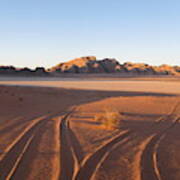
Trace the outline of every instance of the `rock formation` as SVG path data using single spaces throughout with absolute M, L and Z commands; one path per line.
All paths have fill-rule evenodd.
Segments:
M 45 68 L 41 67 L 38 67 L 34 70 L 32 70 L 26 67 L 24 68 L 16 68 L 12 66 L 0 66 L 0 75 L 9 76 L 41 76 L 48 75 L 48 72 L 46 72 Z
M 49 70 L 50 72 L 63 73 L 123 73 L 135 75 L 176 75 L 180 74 L 180 67 L 178 66 L 160 65 L 162 66 L 152 66 L 147 64 L 141 63 L 135 63 L 127 62 L 123 64 L 121 64 L 115 59 L 108 58 L 101 60 L 97 60 L 96 57 L 92 56 L 86 56 L 88 57 L 83 57 L 79 58 L 63 63 L 58 64 L 58 65 L 53 67 Z
M 16 68 L 12 66 L 0 66 L 0 75 L 16 76 L 39 76 L 56 75 L 66 73 L 83 73 L 81 74 L 90 73 L 114 73 L 132 75 L 180 75 L 180 66 L 173 66 L 165 65 L 157 66 L 153 66 L 143 63 L 134 63 L 128 62 L 121 64 L 120 63 L 120 62 L 115 59 L 111 58 L 106 58 L 101 60 L 97 60 L 95 56 L 89 56 L 85 57 L 77 58 L 75 59 L 67 62 L 61 63 L 47 70 L 46 70 L 42 67 L 38 67 L 34 70 L 32 70 L 26 67 L 24 68 Z
M 51 68 L 50 71 L 51 72 L 71 73 L 113 73 L 121 71 L 121 66 L 118 61 L 117 61 L 114 59 L 108 59 L 108 58 L 101 60 L 96 60 L 96 57 L 92 56 L 88 56 L 86 57 L 78 58 L 65 63 L 61 63 L 56 66 Z

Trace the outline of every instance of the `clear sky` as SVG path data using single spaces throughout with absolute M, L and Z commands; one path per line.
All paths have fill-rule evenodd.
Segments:
M 26 66 L 30 67 L 41 66 L 50 67 L 58 63 L 82 56 L 93 55 L 99 59 L 109 57 L 115 58 L 122 62 L 126 61 L 139 62 L 143 62 L 151 64 L 175 64 L 180 65 L 180 0 L 0 0 L 0 64 L 5 65 Z

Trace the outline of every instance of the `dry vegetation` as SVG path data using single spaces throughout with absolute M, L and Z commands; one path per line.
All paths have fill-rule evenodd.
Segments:
M 120 124 L 121 119 L 122 121 L 122 116 L 120 112 L 116 110 L 108 109 L 107 108 L 104 112 L 96 114 L 95 117 L 95 121 L 99 122 L 103 125 L 102 126 L 108 129 L 114 129 L 119 128 Z

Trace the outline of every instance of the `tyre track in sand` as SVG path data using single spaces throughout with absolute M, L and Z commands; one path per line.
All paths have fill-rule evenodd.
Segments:
M 132 133 L 132 131 L 126 130 L 122 132 L 121 132 L 117 135 L 111 139 L 109 140 L 103 145 L 99 148 L 92 154 L 86 156 L 83 160 L 80 167 L 77 172 L 78 173 L 74 174 L 73 180 L 81 180 L 88 179 L 86 180 L 93 178 L 96 173 L 96 172 L 103 162 L 112 151 L 114 148 L 120 145 L 123 145 L 128 139 L 129 135 L 133 134 Z
M 81 162 L 81 166 L 76 174 L 74 175 L 73 180 L 79 180 L 90 179 L 94 179 L 96 173 L 99 168 L 105 160 L 110 154 L 117 146 L 120 146 L 129 141 L 129 135 L 133 135 L 134 131 L 132 131 L 128 130 L 123 133 L 122 131 L 118 136 L 112 138 L 111 140 L 106 142 L 105 144 L 92 154 L 87 156 L 84 158 L 82 164 Z M 179 105 L 178 103 L 177 103 L 172 110 L 168 115 L 169 116 L 164 116 L 160 118 L 156 121 L 156 124 L 158 124 L 162 122 L 168 117 L 172 115 L 177 109 Z
M 48 117 L 46 116 L 41 117 L 33 120 L 33 122 L 27 126 L 24 130 L 8 147 L 3 154 L 1 159 L 0 160 L 0 179 L 12 179 L 18 167 L 21 166 L 21 161 L 22 161 L 27 150 L 28 150 L 32 143 L 35 136 L 39 131 L 39 129 L 43 128 L 49 119 L 50 119 L 56 115 L 49 115 Z
M 79 167 L 80 162 L 83 157 L 83 152 L 79 143 L 73 131 L 71 130 L 70 126 L 69 119 L 76 109 L 76 107 L 74 107 L 74 108 L 60 119 L 61 120 L 60 125 L 60 148 L 60 166 L 59 179 L 62 180 L 62 179 L 71 180 L 73 176 L 74 172 L 76 172 Z
M 158 165 L 157 152 L 160 142 L 164 139 L 169 130 L 173 128 L 180 120 L 180 117 L 178 116 L 173 116 L 175 113 L 179 104 L 177 104 L 166 118 L 164 117 L 163 116 L 160 122 L 158 122 L 158 125 L 161 125 L 161 122 L 165 122 L 169 117 L 171 121 L 170 125 L 152 136 L 151 137 L 144 147 L 141 154 L 140 160 L 140 164 L 141 180 L 162 180 L 161 175 L 159 171 Z
M 177 102 L 170 112 L 168 114 L 161 117 L 155 121 L 156 123 L 152 126 L 156 126 L 157 124 L 161 124 L 159 123 L 166 121 L 169 117 L 170 119 L 172 115 L 174 115 L 180 105 L 180 103 L 178 102 Z
M 129 137 L 133 132 L 128 130 L 123 130 L 125 131 L 120 132 L 114 137 L 109 140 L 108 140 L 94 152 L 90 154 L 86 155 L 83 159 L 83 152 L 79 143 L 74 133 L 71 129 L 70 126 L 70 122 L 69 120 L 70 118 L 77 108 L 75 107 L 69 112 L 61 118 L 60 127 L 60 166 L 59 179 L 62 180 L 72 180 L 91 179 L 96 173 L 96 172 L 101 165 L 107 157 L 113 150 L 115 148 L 120 145 L 122 145 L 127 142 Z
M 117 146 L 123 145 L 128 141 L 130 136 L 135 132 L 130 130 L 125 130 L 119 133 L 114 137 L 107 141 L 93 153 L 89 154 L 83 158 L 82 153 L 81 147 L 76 145 L 79 143 L 70 127 L 70 121 L 69 123 L 70 116 L 74 113 L 75 109 L 74 109 L 61 118 L 60 129 L 60 145 L 61 149 L 60 156 L 60 170 L 59 179 L 76 180 L 93 179 L 97 171 L 104 161 Z M 158 143 L 164 138 L 164 134 L 168 129 L 173 127 L 177 122 L 177 118 L 174 123 L 163 131 L 163 132 L 153 135 L 145 146 L 141 158 L 141 169 L 144 169 L 141 173 L 142 180 L 149 180 L 149 173 L 145 177 L 146 172 L 144 170 L 151 167 L 145 167 L 146 162 L 142 159 L 146 159 L 150 162 L 148 158 L 150 153 L 152 152 L 152 158 L 153 162 L 156 161 L 156 157 L 153 149 L 158 149 Z M 159 125 L 167 119 L 174 114 L 178 106 L 179 105 L 175 105 L 175 106 L 169 114 L 158 119 L 155 123 L 155 125 Z M 153 171 L 157 176 L 158 172 L 156 167 L 157 165 L 153 163 Z M 150 179 L 153 180 L 153 175 Z M 73 143 L 75 139 L 76 143 Z M 150 158 L 151 159 L 151 155 Z

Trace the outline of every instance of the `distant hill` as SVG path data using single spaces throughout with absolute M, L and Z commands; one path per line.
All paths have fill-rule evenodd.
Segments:
M 0 75 L 11 76 L 43 76 L 48 75 L 48 72 L 45 70 L 46 69 L 42 67 L 38 67 L 34 70 L 32 70 L 26 67 L 24 68 L 16 68 L 12 66 L 0 66 Z
M 106 58 L 101 60 L 97 60 L 96 57 L 92 56 L 88 56 L 86 57 L 76 58 L 76 59 L 63 63 L 61 63 L 49 69 L 49 72 L 54 73 L 52 72 L 61 73 L 121 73 L 126 74 L 147 75 L 180 75 L 180 67 L 178 66 L 160 65 L 162 66 L 152 66 L 147 64 L 141 63 L 134 63 L 128 62 L 121 64 L 115 59 L 110 58 Z
M 102 74 L 100 73 L 106 74 L 110 73 L 112 74 L 117 73 L 115 74 L 132 75 L 180 75 L 180 66 L 172 66 L 166 65 L 156 66 L 152 66 L 147 64 L 141 63 L 135 63 L 127 62 L 122 64 L 118 61 L 116 59 L 110 58 L 106 58 L 101 60 L 97 60 L 95 56 L 88 56 L 86 57 L 82 57 L 74 59 L 64 63 L 61 63 L 47 70 L 45 68 L 41 67 L 37 67 L 36 69 L 32 70 L 28 68 L 16 68 L 12 66 L 0 66 L 0 75 L 21 76 L 59 76 L 63 74 L 71 73 L 76 74 L 91 74 L 95 73 Z

